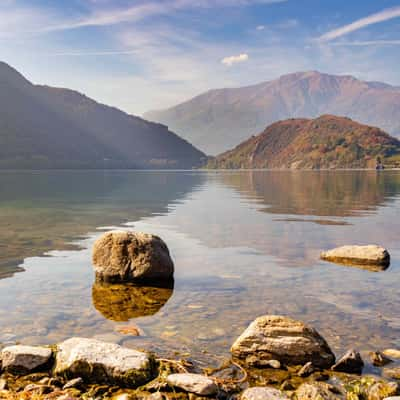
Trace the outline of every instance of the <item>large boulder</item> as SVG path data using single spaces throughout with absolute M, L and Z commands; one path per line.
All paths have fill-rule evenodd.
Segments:
M 231 347 L 232 356 L 244 360 L 251 358 L 254 365 L 254 359 L 259 360 L 257 365 L 261 366 L 268 360 L 275 359 L 286 365 L 303 365 L 310 361 L 315 367 L 326 368 L 331 367 L 335 361 L 335 357 L 325 340 L 319 335 L 317 331 L 301 322 L 283 316 L 269 315 L 260 317 L 253 321 Z
M 134 350 L 122 347 L 116 344 L 102 342 L 94 339 L 78 338 L 71 338 L 58 345 L 54 372 L 55 374 L 65 376 L 70 379 L 80 377 L 89 382 L 113 384 L 130 387 L 137 387 L 151 380 L 154 374 L 154 362 L 152 357 L 148 354 Z
M 97 280 L 111 282 L 148 281 L 161 281 L 173 278 L 174 269 L 174 265 L 166 245 L 162 239 L 154 235 L 129 231 L 112 231 L 106 233 L 97 240 L 94 245 L 92 258 Z
M 170 386 L 179 388 L 188 392 L 196 394 L 200 396 L 208 396 L 215 395 L 218 391 L 218 387 L 213 379 L 203 375 L 190 373 L 180 373 L 176 374 L 172 374 L 167 377 L 167 382 Z
M 1 352 L 2 366 L 4 370 L 16 373 L 28 373 L 44 367 L 49 364 L 52 357 L 52 351 L 50 348 L 19 345 L 5 347 Z
M 269 387 L 253 387 L 245 390 L 240 396 L 240 400 L 289 400 L 289 397 L 287 396 L 281 391 L 277 389 Z
M 375 245 L 368 245 L 366 246 L 343 246 L 321 253 L 321 259 L 336 263 L 353 265 L 358 266 L 380 267 L 384 269 L 388 267 L 390 263 L 390 256 L 388 252 L 385 248 Z

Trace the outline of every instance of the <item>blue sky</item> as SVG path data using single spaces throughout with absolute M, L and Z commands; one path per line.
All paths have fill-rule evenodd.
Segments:
M 362 79 L 382 81 L 400 86 L 400 1 L 380 0 L 175 0 L 0 0 L 0 59 L 15 67 L 33 82 L 76 89 L 99 101 L 119 107 L 128 112 L 139 115 L 148 110 L 171 106 L 209 89 L 246 85 L 272 79 L 286 73 L 309 70 L 340 74 L 350 74 Z

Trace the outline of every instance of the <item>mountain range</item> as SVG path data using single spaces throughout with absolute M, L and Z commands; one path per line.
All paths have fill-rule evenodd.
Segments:
M 280 169 L 326 169 L 349 168 L 374 168 L 378 159 L 388 166 L 398 167 L 400 163 L 400 141 L 377 128 L 357 123 L 348 118 L 329 115 L 324 115 L 315 119 L 290 119 L 272 124 L 257 136 L 253 136 L 233 149 L 224 153 L 209 161 L 208 167 L 220 169 L 263 169 L 267 168 Z
M 13 68 L 4 63 L 0 63 L 0 168 L 162 168 L 190 168 L 197 167 L 204 163 L 205 155 L 189 143 L 170 131 L 163 125 L 146 121 L 141 118 L 129 115 L 115 108 L 100 104 L 76 91 L 32 84 Z
M 315 118 L 324 114 L 333 114 L 348 117 L 365 124 L 376 126 L 395 136 L 400 136 L 400 88 L 383 83 L 362 81 L 350 76 L 337 76 L 311 71 L 309 72 L 300 72 L 282 76 L 278 79 L 246 87 L 211 90 L 192 99 L 166 110 L 148 112 L 143 116 L 147 119 L 165 124 L 175 132 L 206 153 L 212 155 L 218 154 L 227 150 L 253 135 L 263 131 L 265 127 L 277 121 L 292 118 Z

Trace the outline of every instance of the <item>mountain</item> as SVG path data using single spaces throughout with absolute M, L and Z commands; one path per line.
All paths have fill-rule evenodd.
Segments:
M 296 73 L 283 76 L 278 79 L 251 86 L 239 88 L 211 90 L 188 101 L 166 110 L 145 113 L 145 118 L 163 123 L 183 137 L 208 154 L 215 155 L 231 148 L 252 135 L 261 131 L 267 126 L 277 121 L 289 118 L 313 118 L 325 114 L 343 115 L 369 125 L 378 126 L 393 135 L 400 135 L 400 88 L 377 82 L 364 82 L 350 76 L 334 76 L 313 71 Z
M 226 152 L 209 161 L 208 167 L 233 169 L 240 168 L 283 168 L 300 169 L 341 168 L 363 168 L 374 167 L 379 156 L 386 165 L 394 166 L 400 164 L 400 141 L 390 136 L 378 128 L 360 124 L 347 118 L 330 115 L 325 115 L 315 119 L 291 119 L 274 123 L 258 136 L 254 136 L 242 143 L 232 150 Z
M 0 63 L 0 168 L 177 168 L 190 168 L 199 166 L 206 156 L 187 142 L 168 130 L 167 126 L 149 122 L 141 118 L 129 115 L 117 109 L 99 103 L 75 91 L 44 86 L 34 85 L 26 79 L 18 72 L 5 63 Z

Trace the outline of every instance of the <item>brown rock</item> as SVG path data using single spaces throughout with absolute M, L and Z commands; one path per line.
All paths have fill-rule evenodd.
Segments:
M 364 363 L 360 355 L 357 351 L 353 350 L 349 350 L 346 354 L 341 357 L 333 367 L 332 365 L 332 370 L 341 372 L 361 374 L 364 366 Z
M 96 278 L 101 281 L 114 282 L 145 281 L 160 281 L 173 278 L 174 266 L 167 247 L 163 240 L 157 236 L 143 233 L 129 231 L 112 231 L 106 233 L 95 242 L 94 246 L 92 259 L 96 274 Z
M 258 318 L 254 321 L 248 327 L 232 346 L 231 351 L 234 357 L 245 360 L 250 356 L 256 356 L 259 361 L 260 367 L 267 360 L 277 360 L 286 365 L 303 365 L 311 361 L 314 366 L 321 368 L 330 368 L 334 363 L 335 357 L 325 340 L 319 335 L 317 331 L 301 322 L 283 316 L 267 315 Z
M 344 394 L 340 390 L 334 386 L 323 382 L 317 382 L 313 383 L 305 383 L 300 386 L 296 391 L 297 399 L 302 400 L 344 400 L 345 398 Z

